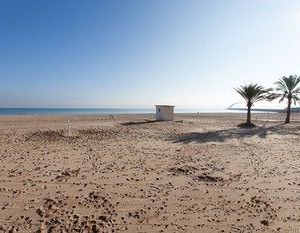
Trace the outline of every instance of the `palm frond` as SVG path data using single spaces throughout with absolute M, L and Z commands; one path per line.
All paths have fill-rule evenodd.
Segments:
M 297 103 L 297 102 L 300 103 L 300 98 L 297 96 L 293 96 L 292 99 L 294 101 L 294 105 L 298 104 Z
M 248 103 L 246 104 L 250 103 L 252 105 L 256 102 L 266 99 L 267 99 L 268 95 L 268 93 L 272 90 L 270 89 L 265 89 L 264 87 L 260 86 L 257 84 L 251 84 L 247 85 L 243 85 L 238 88 L 234 88 L 245 100 Z
M 282 77 L 281 79 L 274 83 L 276 86 L 275 91 L 274 93 L 274 89 L 271 93 L 269 99 L 272 100 L 279 98 L 279 102 L 282 102 L 284 99 L 291 98 L 295 101 L 298 102 L 297 96 L 300 95 L 300 87 L 298 86 L 300 82 L 300 77 L 299 77 L 295 75 L 291 75 L 288 77 Z

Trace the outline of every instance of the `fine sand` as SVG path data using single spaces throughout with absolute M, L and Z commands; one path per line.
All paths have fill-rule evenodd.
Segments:
M 245 120 L 245 114 L 187 114 L 175 116 L 175 122 L 153 122 L 154 115 L 119 115 L 110 120 L 108 116 L 0 116 L 0 160 L 0 232 L 243 232 L 300 232 L 300 115 L 292 114 L 292 122 L 289 126 L 282 124 L 285 116 L 281 114 L 253 114 L 253 120 L 259 127 L 252 129 L 240 129 L 235 126 Z M 68 119 L 71 124 L 71 136 L 68 135 Z

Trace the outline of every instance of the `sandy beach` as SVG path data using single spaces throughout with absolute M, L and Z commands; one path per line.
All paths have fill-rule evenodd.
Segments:
M 259 126 L 253 129 L 242 129 L 235 126 L 245 120 L 245 114 L 176 114 L 174 122 L 153 122 L 154 115 L 118 115 L 111 119 L 107 116 L 0 116 L 0 152 L 1 156 L 0 183 L 0 232 L 299 232 L 300 226 L 299 201 L 300 185 L 300 147 L 299 143 L 300 127 L 300 115 L 293 114 L 291 125 L 283 125 L 285 114 L 253 114 L 253 122 Z M 68 135 L 68 120 L 70 121 L 71 135 Z

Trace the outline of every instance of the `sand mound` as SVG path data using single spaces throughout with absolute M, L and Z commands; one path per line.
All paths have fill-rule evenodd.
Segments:
M 49 130 L 47 131 L 39 131 L 31 133 L 30 135 L 26 137 L 25 141 L 57 141 L 62 140 L 65 136 L 64 137 L 64 133 L 61 129 L 60 131 Z
M 189 174 L 193 174 L 195 170 L 196 172 L 198 169 L 192 166 L 182 166 L 180 167 L 173 167 L 169 169 L 170 173 L 171 171 L 173 175 L 183 174 L 187 175 Z
M 222 177 L 212 176 L 205 173 L 203 173 L 203 174 L 195 176 L 194 179 L 198 181 L 209 182 L 223 182 L 224 180 L 224 178 Z
M 102 140 L 107 139 L 115 138 L 120 132 L 121 131 L 118 131 L 110 129 L 86 129 L 82 130 L 79 130 L 77 131 L 77 135 L 80 137 L 84 137 L 90 139 Z
M 84 129 L 80 130 L 74 130 L 71 132 L 71 136 L 68 136 L 67 133 L 62 130 L 56 130 L 38 131 L 30 133 L 25 139 L 25 141 L 46 142 L 68 141 L 76 141 L 81 139 L 88 140 L 102 140 L 114 138 L 118 135 L 120 131 L 109 129 Z

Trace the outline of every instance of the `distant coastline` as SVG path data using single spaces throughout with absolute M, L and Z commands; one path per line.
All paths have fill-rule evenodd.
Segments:
M 70 115 L 92 115 L 99 114 L 103 115 L 108 114 L 155 114 L 155 107 L 152 108 L 0 108 L 0 115 Z M 229 112 L 224 109 L 192 109 L 176 108 L 174 113 L 215 113 L 220 112 L 218 113 Z
M 279 109 L 263 108 L 257 109 L 253 108 L 252 111 L 253 112 L 257 112 L 274 113 L 285 113 L 286 111 L 286 109 Z M 245 108 L 229 108 L 226 110 L 233 111 L 247 111 L 247 109 Z M 298 107 L 293 107 L 295 108 L 291 108 L 291 112 L 298 113 L 300 113 L 300 108 Z

